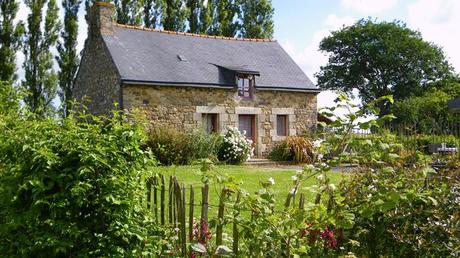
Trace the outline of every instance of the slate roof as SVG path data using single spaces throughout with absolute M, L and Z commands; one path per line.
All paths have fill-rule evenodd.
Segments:
M 257 89 L 287 90 L 319 92 L 318 89 L 276 41 L 268 40 L 255 40 L 213 37 L 209 36 L 201 36 L 193 34 L 168 32 L 155 30 L 149 30 L 116 24 L 113 28 L 113 35 L 104 35 L 103 37 L 121 77 L 123 83 L 130 84 L 137 83 L 163 85 L 183 85 L 207 87 L 219 87 L 226 88 L 235 87 L 235 73 L 242 73 L 258 75 L 255 80 Z

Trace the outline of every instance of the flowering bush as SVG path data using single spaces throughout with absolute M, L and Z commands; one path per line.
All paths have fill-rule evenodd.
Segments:
M 228 127 L 227 131 L 224 135 L 224 138 L 218 152 L 218 156 L 219 160 L 231 164 L 240 164 L 246 161 L 251 157 L 253 150 L 252 145 L 252 141 L 246 138 L 244 132 L 242 133 L 236 128 L 232 127 Z

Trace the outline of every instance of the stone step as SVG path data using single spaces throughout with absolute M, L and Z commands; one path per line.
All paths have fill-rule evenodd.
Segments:
M 267 159 L 259 158 L 252 158 L 244 163 L 244 165 L 261 166 L 275 166 L 281 164 L 278 162 Z

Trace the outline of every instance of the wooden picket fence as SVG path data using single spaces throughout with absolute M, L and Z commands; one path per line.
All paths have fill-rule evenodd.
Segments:
M 167 187 L 164 175 L 159 174 L 147 180 L 147 189 L 146 202 L 147 208 L 151 210 L 156 221 L 163 226 L 174 228 L 178 232 L 177 239 L 179 248 L 178 253 L 183 257 L 191 256 L 193 251 L 191 247 L 192 240 L 195 242 L 204 243 L 209 240 L 209 234 L 215 235 L 215 246 L 217 247 L 223 244 L 224 220 L 225 212 L 230 212 L 234 219 L 231 226 L 232 244 L 232 254 L 238 258 L 240 233 L 236 218 L 241 215 L 239 210 L 233 210 L 233 205 L 237 205 L 241 200 L 241 195 L 239 192 L 233 193 L 226 188 L 222 188 L 219 198 L 218 205 L 209 204 L 209 184 L 203 184 L 197 187 L 190 184 L 187 188 L 185 184 L 179 182 L 175 176 L 169 176 L 169 182 Z M 292 207 L 304 209 L 305 197 L 302 192 L 296 202 L 296 194 L 288 194 L 284 207 Z M 217 208 L 216 223 L 215 228 L 209 228 L 209 211 L 210 207 Z M 195 215 L 199 215 L 199 231 L 198 236 L 194 235 L 195 219 Z M 201 190 L 201 202 L 195 202 L 195 191 L 198 187 Z M 227 196 L 234 193 L 234 203 L 229 205 Z M 186 211 L 188 206 L 188 215 Z

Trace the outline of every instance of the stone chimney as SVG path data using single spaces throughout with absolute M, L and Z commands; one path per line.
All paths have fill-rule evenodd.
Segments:
M 114 5 L 110 3 L 104 2 L 96 2 L 91 6 L 89 14 L 89 33 L 91 38 L 97 37 L 100 35 L 113 35 L 113 25 Z

